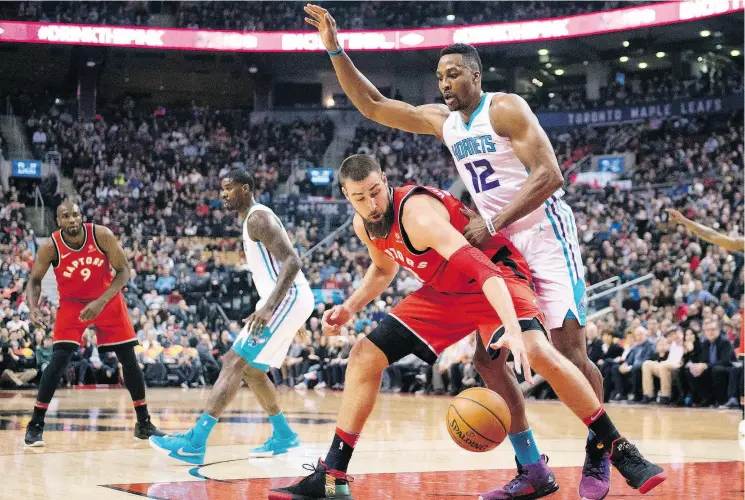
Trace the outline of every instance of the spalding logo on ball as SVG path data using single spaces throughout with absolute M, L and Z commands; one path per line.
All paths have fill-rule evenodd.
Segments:
M 484 388 L 471 388 L 462 392 L 451 401 L 447 411 L 447 427 L 450 436 L 457 445 L 466 450 L 474 452 L 485 452 L 493 450 L 506 439 L 511 425 L 511 418 L 507 404 L 497 393 Z

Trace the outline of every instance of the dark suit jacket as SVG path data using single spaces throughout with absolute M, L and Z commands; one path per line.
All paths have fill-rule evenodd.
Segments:
M 712 366 L 718 366 L 727 367 L 731 366 L 733 357 L 733 346 L 727 337 L 722 333 L 714 342 L 717 349 L 717 358 L 716 363 Z M 707 338 L 702 343 L 700 352 L 698 354 L 698 359 L 694 359 L 694 363 L 705 363 L 711 366 L 709 356 L 711 343 Z
M 587 347 L 587 351 L 589 359 L 594 363 L 603 357 L 603 353 L 602 349 L 603 345 L 602 341 L 600 339 L 596 339 L 590 343 Z

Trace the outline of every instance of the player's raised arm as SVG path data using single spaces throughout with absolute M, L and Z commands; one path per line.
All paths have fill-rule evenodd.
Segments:
M 274 215 L 262 210 L 253 212 L 247 222 L 249 235 L 251 239 L 260 243 L 266 247 L 270 254 L 280 262 L 280 269 L 275 286 L 263 307 L 254 312 L 246 321 L 251 332 L 256 335 L 260 334 L 271 319 L 274 312 L 286 296 L 300 271 L 302 262 L 292 245 L 286 232 Z
M 26 301 L 30 310 L 31 320 L 36 324 L 42 324 L 42 316 L 38 306 L 41 293 L 41 287 L 42 281 L 52 263 L 58 258 L 56 249 L 51 238 L 49 238 L 40 247 L 35 261 L 29 277 L 26 292 Z
M 329 53 L 337 76 L 343 90 L 358 110 L 367 118 L 383 125 L 413 133 L 434 135 L 441 139 L 442 126 L 449 113 L 447 106 L 436 104 L 413 106 L 404 102 L 386 98 L 378 90 L 353 64 L 338 42 L 336 22 L 327 10 L 316 5 L 308 4 L 304 9 L 308 16 L 304 20 L 318 29 L 321 39 Z
M 496 232 L 537 209 L 558 189 L 563 185 L 563 177 L 550 141 L 527 103 L 519 96 L 512 94 L 494 96 L 489 110 L 492 126 L 497 134 L 509 138 L 516 156 L 530 172 L 526 180 L 515 197 L 493 220 Z
M 502 278 L 501 272 L 497 266 L 488 259 L 484 253 L 469 244 L 465 237 L 451 225 L 448 211 L 442 203 L 428 195 L 415 195 L 409 199 L 403 209 L 402 222 L 411 243 L 417 250 L 433 249 L 461 272 L 477 281 L 482 287 L 484 294 L 503 322 L 505 331 L 497 347 L 505 346 L 512 351 L 515 362 L 515 369 L 519 374 L 523 369 L 526 380 L 532 384 L 532 377 L 527 354 L 522 338 L 522 332 L 510 293 Z
M 698 237 L 708 242 L 715 244 L 728 251 L 732 252 L 745 251 L 745 237 L 732 237 L 686 218 L 678 211 L 674 209 L 666 209 L 671 221 L 683 225 L 689 231 Z

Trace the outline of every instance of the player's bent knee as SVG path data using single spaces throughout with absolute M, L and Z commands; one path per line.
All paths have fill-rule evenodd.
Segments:
M 548 342 L 543 331 L 535 330 L 524 332 L 524 339 L 527 355 L 532 367 L 546 378 L 547 372 L 555 370 L 561 370 L 562 356 L 555 347 Z
M 362 371 L 370 373 L 381 373 L 389 364 L 387 357 L 374 343 L 365 338 L 355 344 L 350 353 L 348 369 L 358 371 Z

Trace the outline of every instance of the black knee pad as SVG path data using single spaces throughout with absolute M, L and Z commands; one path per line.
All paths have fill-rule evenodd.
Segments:
M 435 363 L 437 359 L 437 354 L 415 334 L 395 318 L 391 316 L 386 316 L 367 338 L 385 354 L 390 365 L 395 362 L 410 354 L 414 354 L 425 362 L 431 365 Z

